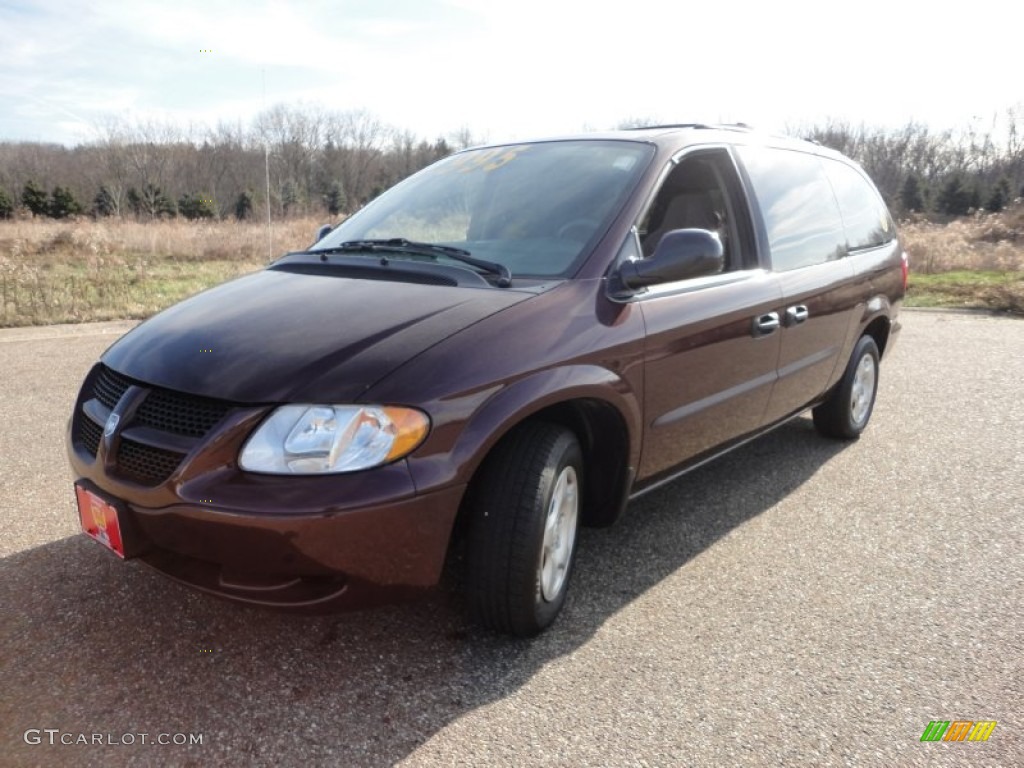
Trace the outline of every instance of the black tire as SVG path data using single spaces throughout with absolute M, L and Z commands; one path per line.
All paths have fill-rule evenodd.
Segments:
M 474 482 L 470 500 L 466 555 L 468 603 L 475 621 L 493 630 L 523 637 L 534 636 L 554 622 L 563 605 L 574 560 L 583 488 L 583 460 L 579 442 L 573 433 L 560 425 L 531 421 L 515 429 L 491 453 Z M 557 488 L 560 505 L 551 504 Z M 545 547 L 546 528 L 552 530 Z
M 873 337 L 862 336 L 855 347 L 842 378 L 826 401 L 812 410 L 814 424 L 818 432 L 824 436 L 848 440 L 858 438 L 869 422 L 877 393 L 879 374 L 879 352 Z

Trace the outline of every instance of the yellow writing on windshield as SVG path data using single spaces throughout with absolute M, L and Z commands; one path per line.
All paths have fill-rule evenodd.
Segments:
M 526 148 L 519 145 L 519 147 L 506 147 L 476 151 L 456 156 L 448 166 L 449 170 L 461 173 L 467 173 L 478 170 L 482 170 L 486 172 L 492 171 L 505 165 L 510 162 Z

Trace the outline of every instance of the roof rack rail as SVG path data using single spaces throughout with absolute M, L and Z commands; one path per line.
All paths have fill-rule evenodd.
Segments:
M 682 128 L 709 128 L 709 125 L 702 123 L 679 123 L 675 124 L 660 124 L 652 125 L 632 126 L 625 129 L 634 131 L 645 130 L 665 129 Z
M 705 123 L 685 123 L 633 126 L 626 129 L 635 131 L 644 130 L 673 129 L 691 128 L 696 129 L 713 129 L 730 130 L 753 131 L 753 127 L 746 123 L 740 122 L 734 123 L 713 124 Z

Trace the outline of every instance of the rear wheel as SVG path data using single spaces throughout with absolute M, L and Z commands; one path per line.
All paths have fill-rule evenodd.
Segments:
M 843 377 L 827 400 L 812 410 L 815 427 L 822 435 L 845 439 L 856 439 L 866 427 L 872 413 L 878 385 L 879 352 L 873 337 L 863 335 L 856 345 Z
M 518 427 L 491 453 L 476 480 L 470 502 L 466 560 L 470 609 L 477 621 L 491 629 L 520 636 L 533 636 L 554 622 L 564 602 L 574 560 L 582 493 L 583 469 L 582 452 L 574 433 L 556 424 L 533 422 Z

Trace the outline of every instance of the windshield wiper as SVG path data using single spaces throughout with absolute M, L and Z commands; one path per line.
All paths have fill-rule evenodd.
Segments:
M 330 247 L 314 249 L 319 252 L 332 251 L 349 252 L 358 251 L 400 253 L 409 255 L 430 257 L 436 259 L 443 256 L 473 266 L 497 277 L 496 284 L 500 287 L 509 287 L 512 283 L 512 274 L 506 265 L 473 257 L 469 251 L 455 247 L 424 242 L 410 241 L 404 238 L 392 238 L 390 239 L 370 239 L 346 241 Z

